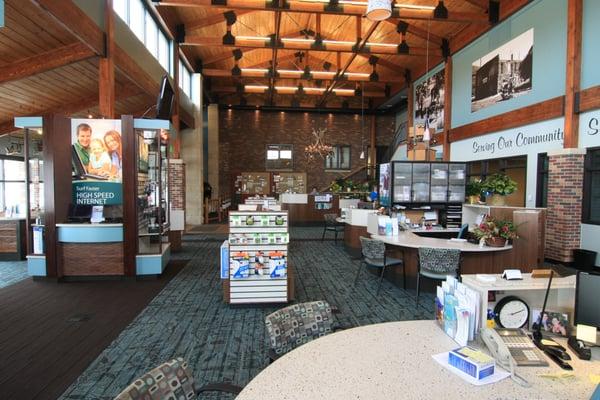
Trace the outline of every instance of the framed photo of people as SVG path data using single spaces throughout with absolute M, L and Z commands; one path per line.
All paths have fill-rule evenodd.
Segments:
M 414 124 L 416 132 L 422 131 L 425 127 L 427 122 L 431 133 L 439 132 L 444 130 L 444 105 L 445 83 L 444 69 L 441 69 L 440 71 L 428 77 L 416 86 L 415 85 Z

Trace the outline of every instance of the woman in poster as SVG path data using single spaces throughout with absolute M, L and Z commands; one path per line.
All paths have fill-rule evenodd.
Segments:
M 111 161 L 111 175 L 118 177 L 120 177 L 122 173 L 122 153 L 121 138 L 120 133 L 114 130 L 109 130 L 104 136 L 104 142 L 108 151 L 109 156 Z

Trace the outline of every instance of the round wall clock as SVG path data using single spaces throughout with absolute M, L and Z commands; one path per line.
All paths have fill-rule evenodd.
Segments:
M 501 299 L 496 305 L 494 309 L 496 323 L 501 327 L 514 329 L 523 327 L 528 323 L 530 312 L 528 305 L 525 301 L 515 296 L 508 296 Z

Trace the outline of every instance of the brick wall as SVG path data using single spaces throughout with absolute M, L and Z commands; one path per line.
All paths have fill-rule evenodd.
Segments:
M 548 209 L 546 229 L 546 244 L 545 257 L 559 262 L 569 262 L 573 261 L 572 250 L 580 247 L 580 227 L 582 215 L 583 182 L 584 172 L 584 154 L 558 154 L 549 156 L 549 172 L 547 205 Z
M 185 210 L 185 164 L 178 162 L 169 162 L 169 189 L 171 210 Z
M 307 172 L 307 188 L 328 186 L 331 181 L 348 173 L 346 172 L 324 172 L 324 163 L 320 160 L 308 164 L 303 150 L 312 140 L 312 128 L 327 128 L 326 143 L 333 145 L 351 145 L 351 169 L 354 170 L 367 162 L 359 157 L 361 150 L 361 115 L 299 112 L 280 112 L 233 110 L 219 110 L 220 194 L 231 193 L 233 177 L 241 172 L 258 172 L 265 171 L 265 153 L 267 144 L 293 144 L 293 170 L 297 172 Z M 377 145 L 387 146 L 393 138 L 395 119 L 393 115 L 377 117 Z M 370 137 L 371 116 L 365 116 L 363 136 L 365 147 L 369 145 Z

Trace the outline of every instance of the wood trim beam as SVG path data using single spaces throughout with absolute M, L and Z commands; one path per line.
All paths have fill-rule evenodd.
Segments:
M 487 11 L 489 7 L 489 1 L 487 0 L 467 0 L 465 1 L 485 11 Z
M 95 56 L 88 46 L 80 42 L 76 42 L 29 57 L 14 62 L 0 67 L 0 84 L 7 82 L 21 79 L 57 68 L 73 63 L 85 60 Z
M 114 55 L 115 51 L 114 30 L 114 21 L 113 0 L 105 0 L 104 4 L 106 48 L 106 55 L 99 60 L 99 78 L 98 82 L 99 88 L 99 113 L 102 117 L 111 119 L 115 118 L 115 68 Z
M 227 0 L 226 5 L 218 4 L 213 4 L 213 0 L 162 0 L 156 5 L 161 7 L 174 6 L 184 7 L 223 8 L 241 10 L 270 11 L 279 11 L 303 13 L 313 13 L 319 15 L 327 14 L 334 15 L 352 15 L 365 16 L 367 7 L 362 5 L 340 4 L 334 9 L 327 9 L 328 3 L 314 2 L 314 3 L 291 0 L 287 1 L 288 8 L 277 7 L 273 7 L 264 0 Z M 399 18 L 413 20 L 430 20 L 438 22 L 459 22 L 481 24 L 489 25 L 488 15 L 482 13 L 460 12 L 448 11 L 448 18 L 442 19 L 434 18 L 433 10 L 423 9 L 400 8 L 394 7 L 391 18 L 395 19 Z
M 118 46 L 115 46 L 114 59 L 116 68 L 142 90 L 152 96 L 156 96 L 160 88 L 160 84 L 156 81 L 144 70 L 139 66 L 133 58 Z
M 582 31 L 583 5 L 583 0 L 568 0 L 567 25 L 567 63 L 566 67 L 565 100 L 564 139 L 564 148 L 577 148 L 579 139 L 579 116 L 577 112 L 575 103 L 576 95 L 580 90 L 581 72 L 581 53 Z
M 407 32 L 412 34 L 420 38 L 436 44 L 442 46 L 443 38 L 431 32 L 428 34 L 427 30 L 426 30 L 402 20 L 398 21 L 388 19 L 384 21 L 396 27 L 398 22 L 403 22 L 407 24 Z
M 105 49 L 104 34 L 98 27 L 94 21 L 88 16 L 71 0 L 29 0 L 34 4 L 51 16 L 55 21 L 97 55 L 102 56 L 105 54 Z
M 452 57 L 448 57 L 445 64 L 444 76 L 445 80 L 444 95 L 444 124 L 443 147 L 443 157 L 444 161 L 450 161 L 450 154 L 451 148 L 449 139 L 450 135 L 449 133 L 451 128 L 452 92 L 452 70 L 453 68 Z
M 297 73 L 293 73 L 288 70 L 277 70 L 279 78 L 286 79 L 309 80 L 313 80 L 317 79 L 324 80 L 332 80 L 335 76 L 335 72 L 328 73 L 324 71 L 312 71 L 312 79 L 307 79 L 302 77 L 303 71 L 296 69 Z M 255 69 L 256 70 L 250 70 L 243 68 L 241 78 L 261 78 L 270 79 L 268 72 Z M 203 75 L 209 77 L 233 77 L 231 70 L 215 69 L 203 69 Z M 404 83 L 404 78 L 398 75 L 396 76 L 390 76 L 380 75 L 377 82 L 384 83 Z M 348 72 L 344 74 L 344 80 L 359 82 L 370 82 L 368 74 L 364 75 L 353 75 Z
M 449 142 L 453 142 L 474 137 L 480 136 L 485 134 L 518 127 L 550 119 L 562 117 L 564 114 L 564 96 L 560 96 L 548 100 L 482 120 L 455 128 L 450 129 L 450 133 Z
M 224 13 L 218 13 L 195 20 L 189 22 L 185 24 L 186 32 L 190 32 L 197 29 L 201 29 L 207 27 L 226 22 L 225 18 Z M 254 12 L 253 10 L 236 10 L 236 15 L 239 19 L 240 16 L 250 14 Z
M 268 85 L 260 85 L 260 87 L 256 87 L 255 85 L 246 85 L 244 88 L 243 93 L 254 94 L 266 94 Z M 239 93 L 238 87 L 230 86 L 213 86 L 211 89 L 212 92 L 221 93 Z M 303 87 L 304 95 L 313 96 L 320 96 L 324 94 L 324 89 L 319 88 Z M 385 92 L 381 91 L 364 91 L 364 97 L 382 98 L 386 97 Z M 344 89 L 344 92 L 335 92 L 339 89 L 334 89 L 333 94 L 342 97 L 354 97 L 356 93 L 352 90 Z M 275 90 L 277 95 L 297 95 L 297 88 L 286 90 Z
M 186 46 L 209 47 L 220 47 L 258 49 L 271 48 L 269 41 L 266 38 L 264 41 L 258 40 L 240 38 L 236 38 L 234 44 L 224 44 L 222 38 L 218 37 L 209 37 L 194 35 L 190 35 L 185 37 L 185 42 L 180 45 Z M 288 38 L 283 38 L 283 49 L 290 50 L 312 50 L 326 52 L 338 52 L 356 54 L 354 50 L 355 43 L 345 42 L 325 42 L 322 49 L 313 49 L 311 41 L 284 41 Z M 364 54 L 374 54 L 404 56 L 417 56 L 421 57 L 427 55 L 427 49 L 425 48 L 411 46 L 408 54 L 398 52 L 397 46 L 379 45 L 370 43 L 362 48 L 361 52 Z M 429 49 L 429 57 L 442 56 L 441 49 Z
M 600 109 L 600 85 L 583 90 L 579 92 L 579 112 L 585 112 L 597 109 Z

